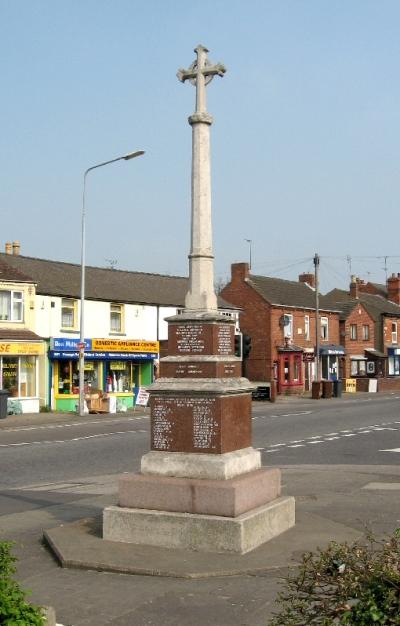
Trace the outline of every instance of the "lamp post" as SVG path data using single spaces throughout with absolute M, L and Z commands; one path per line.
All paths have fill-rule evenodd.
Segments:
M 100 163 L 89 168 L 85 171 L 83 181 L 82 211 L 81 232 L 81 281 L 80 304 L 80 329 L 79 352 L 79 415 L 84 417 L 84 377 L 85 347 L 84 314 L 85 288 L 85 273 L 86 269 L 85 262 L 85 202 L 86 178 L 89 172 L 93 170 L 115 162 L 123 160 L 127 161 L 144 154 L 144 150 L 138 150 L 104 162 Z
M 249 268 L 251 271 L 252 259 L 252 240 L 250 239 L 245 239 L 247 238 L 243 239 L 249 244 Z

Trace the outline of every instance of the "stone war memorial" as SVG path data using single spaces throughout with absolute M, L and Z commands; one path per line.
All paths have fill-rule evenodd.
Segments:
M 200 44 L 195 50 L 196 58 L 187 70 L 179 70 L 177 76 L 184 84 L 186 80 L 196 87 L 196 110 L 188 119 L 192 129 L 192 169 L 191 236 L 189 259 L 189 286 L 183 313 L 168 319 L 168 356 L 160 360 L 160 377 L 149 387 L 151 415 L 151 450 L 141 458 L 140 473 L 122 475 L 119 484 L 118 505 L 105 508 L 103 512 L 103 539 L 118 542 L 206 552 L 244 554 L 292 527 L 296 521 L 294 497 L 281 497 L 280 469 L 261 467 L 261 453 L 252 447 L 251 418 L 251 383 L 241 376 L 241 360 L 234 355 L 235 320 L 219 314 L 214 286 L 214 263 L 212 237 L 210 150 L 210 130 L 213 120 L 206 107 L 206 87 L 215 76 L 223 76 L 226 70 L 222 64 L 212 64 L 207 56 L 208 50 Z

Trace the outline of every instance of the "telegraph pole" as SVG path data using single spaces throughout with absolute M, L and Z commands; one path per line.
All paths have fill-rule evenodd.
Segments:
M 319 256 L 316 252 L 313 260 L 315 268 L 315 322 L 316 344 L 315 366 L 314 379 L 315 381 L 319 381 L 320 367 L 319 344 L 320 344 L 320 327 L 319 304 L 319 266 L 320 260 Z

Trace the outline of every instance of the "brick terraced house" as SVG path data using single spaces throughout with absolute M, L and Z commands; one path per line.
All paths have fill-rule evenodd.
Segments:
M 240 318 L 240 327 L 242 332 L 251 337 L 251 351 L 245 363 L 244 374 L 252 381 L 271 384 L 275 380 L 277 392 L 294 394 L 309 390 L 315 373 L 316 317 L 316 299 L 313 274 L 301 274 L 298 282 L 250 274 L 248 263 L 236 263 L 231 266 L 231 280 L 220 293 L 223 298 L 241 309 Z M 341 377 L 341 363 L 345 352 L 339 341 L 339 308 L 324 302 L 320 307 L 320 372 L 323 379 L 335 380 Z
M 387 286 L 366 282 L 356 277 L 352 277 L 349 292 L 342 290 L 334 289 L 323 297 L 324 305 L 328 304 L 341 309 L 340 320 L 340 340 L 346 351 L 344 367 L 344 376 L 360 379 L 370 377 L 378 377 L 378 389 L 400 389 L 400 339 L 399 335 L 400 321 L 400 274 L 392 274 L 387 281 Z M 358 383 L 357 388 L 361 389 L 362 385 Z

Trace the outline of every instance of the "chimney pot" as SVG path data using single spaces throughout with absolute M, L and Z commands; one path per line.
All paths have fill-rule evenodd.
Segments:
M 245 262 L 241 262 L 243 263 L 233 263 L 231 266 L 231 277 L 232 281 L 236 280 L 240 282 L 245 280 L 249 278 L 249 264 Z
M 19 255 L 20 253 L 20 242 L 18 241 L 14 241 L 12 244 L 12 251 L 13 255 Z
M 12 244 L 10 242 L 6 242 L 5 245 L 5 254 L 12 255 Z

